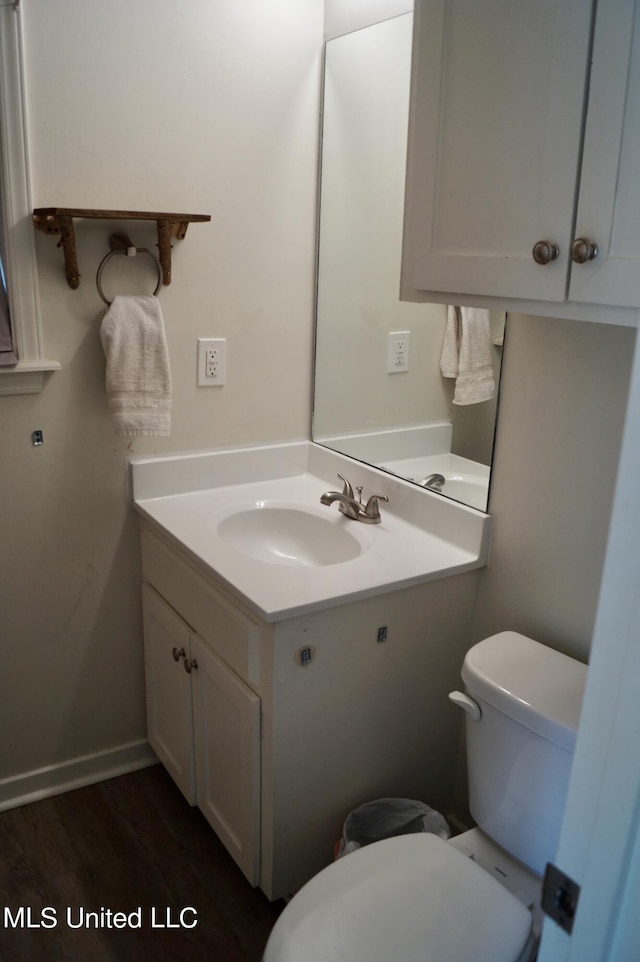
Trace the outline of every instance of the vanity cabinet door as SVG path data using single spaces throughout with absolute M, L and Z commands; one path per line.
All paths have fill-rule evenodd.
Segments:
M 148 739 L 154 750 L 190 804 L 196 805 L 195 761 L 193 742 L 191 680 L 183 665 L 190 652 L 190 629 L 169 606 L 148 586 L 143 585 L 144 642 Z
M 599 0 L 596 18 L 590 89 L 575 236 L 597 244 L 598 252 L 592 259 L 588 259 L 593 250 L 582 247 L 576 252 L 587 260 L 572 263 L 569 300 L 587 303 L 629 306 L 640 306 L 640 180 L 638 161 L 640 154 L 640 4 L 637 0 Z
M 411 291 L 451 292 L 559 302 L 565 301 L 590 52 L 592 0 L 416 0 L 402 279 L 403 295 L 411 300 Z M 542 267 L 531 255 L 535 244 L 545 241 L 557 246 L 558 256 Z
M 191 639 L 194 718 L 198 806 L 252 885 L 259 884 L 260 808 L 260 698 L 195 634 Z

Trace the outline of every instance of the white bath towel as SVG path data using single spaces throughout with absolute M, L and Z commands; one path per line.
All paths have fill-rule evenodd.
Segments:
M 100 334 L 106 358 L 106 387 L 108 404 L 116 434 L 122 436 L 168 436 L 170 432 L 171 380 L 168 352 L 160 303 L 155 296 L 116 296 L 103 319 Z
M 453 403 L 459 405 L 468 405 L 489 400 L 495 396 L 495 383 L 493 373 L 489 312 L 483 309 L 449 306 L 440 363 L 441 372 L 444 377 L 456 379 Z

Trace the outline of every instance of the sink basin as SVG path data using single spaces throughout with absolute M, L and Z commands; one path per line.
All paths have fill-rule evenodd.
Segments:
M 182 546 L 181 556 L 202 578 L 211 577 L 212 583 L 268 624 L 367 599 L 481 567 L 486 561 L 491 523 L 488 516 L 458 505 L 453 500 L 425 493 L 423 489 L 307 441 L 217 451 L 137 458 L 132 463 L 134 503 L 152 545 L 167 539 L 168 546 Z M 323 493 L 336 487 L 337 473 L 345 473 L 368 494 L 378 491 L 389 496 L 380 525 L 368 525 L 343 517 L 336 504 L 327 507 L 319 502 Z M 441 467 L 428 465 L 412 476 L 421 478 Z
M 218 535 L 237 550 L 254 559 L 271 564 L 302 567 L 313 567 L 339 564 L 355 559 L 367 549 L 367 543 L 362 535 L 348 530 L 347 525 L 356 525 L 336 513 L 326 517 L 300 506 L 261 502 L 251 506 L 235 510 L 220 521 L 217 526 Z

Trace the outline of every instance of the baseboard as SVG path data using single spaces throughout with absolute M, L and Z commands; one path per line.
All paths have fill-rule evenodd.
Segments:
M 21 806 L 26 804 L 153 765 L 158 763 L 158 759 L 146 740 L 121 745 L 109 750 L 89 755 L 0 780 L 0 811 Z

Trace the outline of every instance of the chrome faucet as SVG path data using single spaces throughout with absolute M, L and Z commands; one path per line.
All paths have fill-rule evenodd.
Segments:
M 365 523 L 380 523 L 381 519 L 378 502 L 382 501 L 389 502 L 388 497 L 383 495 L 371 495 L 364 505 L 362 501 L 363 486 L 356 486 L 358 496 L 356 500 L 352 484 L 339 472 L 338 477 L 345 483 L 342 493 L 335 491 L 327 491 L 320 497 L 321 504 L 330 505 L 337 501 L 339 505 L 339 511 L 351 519 Z

